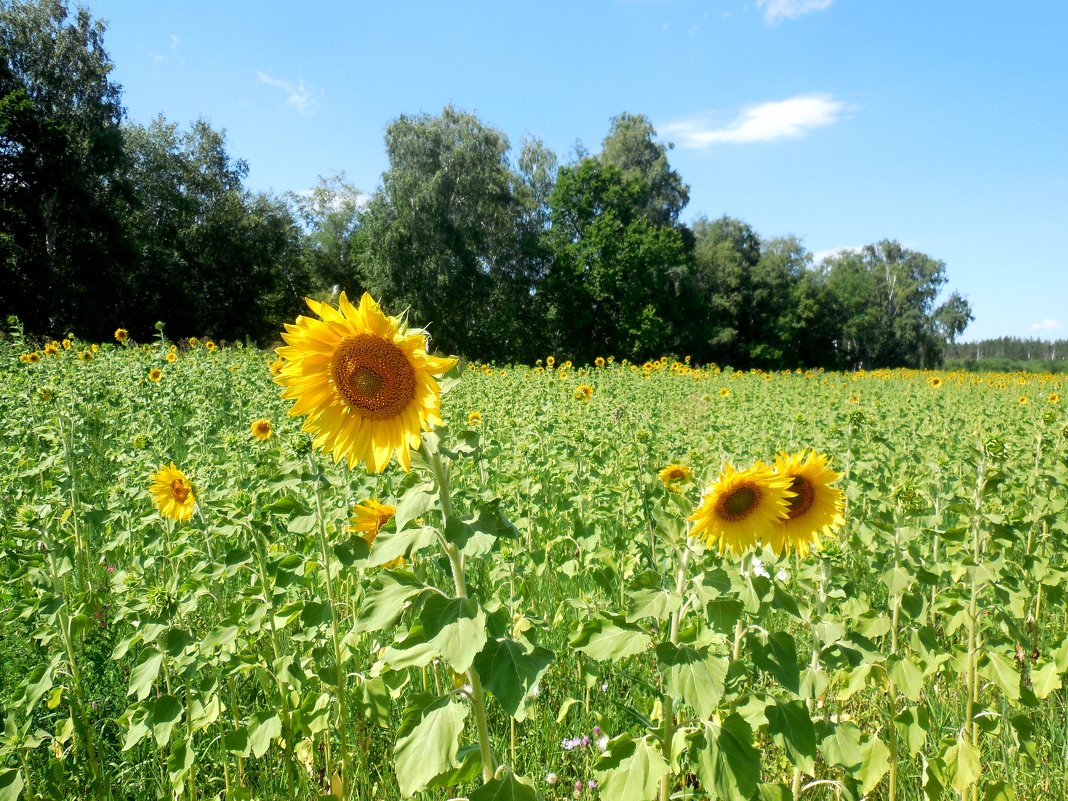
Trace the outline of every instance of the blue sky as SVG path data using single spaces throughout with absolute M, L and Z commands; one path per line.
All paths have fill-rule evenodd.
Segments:
M 949 285 L 968 297 L 976 318 L 962 340 L 999 336 L 1068 338 L 1068 50 L 1068 3 L 1052 0 L 1013 4 L 983 0 L 424 0 L 413 2 L 191 0 L 87 0 L 91 14 L 108 22 L 105 40 L 131 121 L 146 123 L 159 114 L 185 126 L 200 117 L 227 132 L 229 153 L 249 163 L 248 187 L 277 193 L 307 190 L 321 177 L 345 171 L 349 182 L 370 193 L 387 167 L 382 133 L 399 114 L 438 113 L 449 103 L 506 134 L 516 153 L 524 135 L 538 136 L 566 162 L 578 141 L 596 153 L 613 117 L 624 111 L 648 115 L 663 141 L 675 143 L 669 159 L 691 188 L 684 219 L 727 214 L 748 221 L 762 236 L 797 235 L 816 256 L 889 238 L 946 262 Z

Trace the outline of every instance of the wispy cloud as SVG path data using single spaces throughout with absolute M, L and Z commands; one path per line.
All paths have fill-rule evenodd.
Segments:
M 293 107 L 303 116 L 311 116 L 318 107 L 318 102 L 315 96 L 315 92 L 301 80 L 296 83 L 287 80 L 276 78 L 258 70 L 257 75 L 261 82 L 282 90 L 286 95 L 286 104 Z
M 1050 332 L 1063 330 L 1064 326 L 1061 322 L 1051 319 L 1046 319 L 1042 321 L 1034 324 L 1031 327 L 1033 331 Z
M 847 246 L 815 251 L 811 253 L 813 265 L 820 265 L 825 259 L 851 252 L 857 252 L 863 249 L 859 246 Z
M 771 141 L 804 136 L 811 130 L 838 122 L 847 110 L 847 104 L 826 94 L 809 94 L 747 107 L 728 125 L 718 125 L 707 116 L 678 121 L 661 127 L 661 135 L 676 138 L 681 147 L 704 148 L 719 144 L 733 144 Z
M 833 0 L 757 0 L 757 7 L 763 10 L 765 21 L 769 24 L 774 24 L 784 19 L 793 19 L 810 12 L 824 10 L 832 5 Z

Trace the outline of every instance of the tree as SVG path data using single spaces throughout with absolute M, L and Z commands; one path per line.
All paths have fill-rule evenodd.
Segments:
M 624 113 L 612 119 L 610 131 L 602 143 L 601 161 L 619 168 L 627 178 L 638 180 L 645 190 L 644 210 L 651 222 L 662 225 L 675 225 L 679 214 L 689 201 L 689 189 L 679 174 L 670 167 L 666 152 L 673 148 L 672 144 L 665 145 L 655 142 L 656 131 L 646 116 Z
M 505 359 L 519 354 L 537 331 L 526 324 L 531 297 L 516 273 L 516 179 L 507 161 L 508 140 L 501 132 L 483 125 L 475 116 L 449 107 L 438 116 L 401 116 L 388 126 L 385 139 L 390 166 L 360 218 L 357 243 L 360 274 L 373 294 L 390 308 L 409 308 L 415 320 L 430 322 L 437 349 L 487 359 Z
M 121 223 L 121 210 L 127 198 L 121 130 L 120 88 L 109 79 L 112 65 L 103 45 L 105 26 L 80 7 L 72 19 L 63 0 L 40 0 L 0 4 L 0 272 L 0 311 L 18 314 L 29 330 L 53 333 L 73 327 L 84 335 L 99 336 L 113 324 L 119 304 L 118 277 L 130 254 Z
M 364 194 L 346 181 L 344 173 L 327 178 L 320 178 L 319 183 L 306 194 L 292 193 L 288 196 L 305 231 L 301 249 L 308 274 L 313 277 L 320 290 L 331 290 L 334 286 L 343 287 L 353 283 L 360 284 L 353 248 L 353 237 L 364 198 Z
M 551 202 L 551 229 L 548 235 L 555 259 L 542 291 L 553 349 L 582 361 L 591 361 L 598 355 L 612 354 L 640 360 L 679 350 L 685 310 L 680 301 L 690 264 L 687 243 L 679 227 L 654 223 L 647 215 L 648 185 L 638 176 L 629 176 L 603 160 L 586 158 L 577 165 L 560 169 Z

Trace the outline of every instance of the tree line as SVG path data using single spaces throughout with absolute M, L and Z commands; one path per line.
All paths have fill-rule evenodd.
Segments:
M 945 263 L 888 239 L 823 259 L 818 265 L 796 236 L 762 238 L 748 223 L 728 216 L 681 221 L 690 193 L 647 117 L 626 112 L 614 118 L 597 154 L 578 147 L 565 162 L 536 138 L 526 138 L 514 154 L 504 133 L 451 106 L 438 114 L 400 115 L 385 131 L 389 169 L 369 198 L 335 175 L 304 194 L 270 195 L 246 188 L 247 165 L 227 152 L 224 134 L 199 120 L 185 130 L 161 116 L 145 127 L 126 121 L 103 39 L 106 27 L 81 8 L 71 14 L 63 0 L 1 0 L 0 25 L 0 313 L 17 316 L 27 329 L 43 336 L 73 330 L 87 338 L 106 338 L 117 324 L 146 339 L 160 320 L 170 336 L 201 335 L 268 342 L 301 305 L 302 296 L 369 290 L 391 310 L 408 308 L 414 321 L 429 321 L 437 349 L 487 361 L 528 361 L 551 352 L 581 362 L 608 355 L 641 359 L 669 354 L 743 368 L 933 366 L 973 317 L 967 301 L 956 291 L 940 302 L 947 281 Z

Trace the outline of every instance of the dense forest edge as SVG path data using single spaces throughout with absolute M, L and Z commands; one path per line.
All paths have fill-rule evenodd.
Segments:
M 614 118 L 596 155 L 578 145 L 565 161 L 534 137 L 526 137 L 516 153 L 503 133 L 451 105 L 437 114 L 400 115 L 384 132 L 389 167 L 370 196 L 348 183 L 343 174 L 323 179 L 307 192 L 279 196 L 246 188 L 248 164 L 228 153 L 225 134 L 199 119 L 185 128 L 161 115 L 146 126 L 127 121 L 104 41 L 106 25 L 61 0 L 1 0 L 0 5 L 0 316 L 37 338 L 54 338 L 73 332 L 83 339 L 105 340 L 120 326 L 138 340 L 195 335 L 270 344 L 308 296 L 326 299 L 368 290 L 391 312 L 408 309 L 413 323 L 430 323 L 435 349 L 484 361 L 528 363 L 549 352 L 584 363 L 606 354 L 635 359 L 687 354 L 696 362 L 762 369 L 920 367 L 1031 363 L 1016 350 L 956 343 L 973 317 L 967 299 L 948 285 L 945 263 L 889 238 L 816 261 L 796 236 L 765 237 L 731 216 L 680 221 L 690 193 L 647 117 L 625 112 Z M 1068 348 L 1042 359 L 1034 347 L 1036 368 L 1058 369 Z

